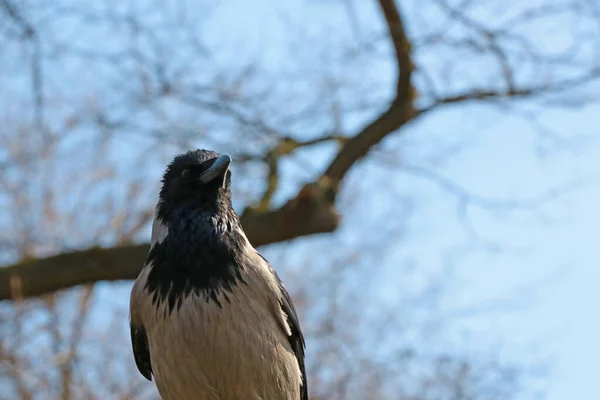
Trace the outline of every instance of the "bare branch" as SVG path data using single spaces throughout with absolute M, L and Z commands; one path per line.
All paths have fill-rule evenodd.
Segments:
M 82 284 L 100 281 L 110 281 L 128 279 L 134 279 L 139 273 L 144 260 L 149 250 L 149 245 L 143 244 L 109 248 L 94 248 L 82 251 L 60 254 L 49 258 L 28 260 L 0 269 L 0 300 L 31 297 Z M 289 201 L 281 208 L 261 213 L 249 208 L 242 214 L 241 220 L 249 240 L 256 246 L 288 240 L 300 236 L 334 231 L 339 223 L 339 217 L 331 204 L 320 196 L 320 192 L 315 189 L 315 185 L 307 185 L 296 198 Z
M 380 6 L 387 24 L 389 34 L 394 47 L 397 65 L 397 75 L 396 96 L 387 110 L 346 143 L 326 170 L 322 178 L 322 182 L 332 185 L 337 191 L 337 186 L 355 162 L 366 155 L 370 149 L 388 135 L 394 132 L 415 116 L 413 107 L 414 95 L 414 89 L 411 82 L 412 73 L 414 68 L 410 53 L 411 46 L 401 17 L 394 0 L 379 0 Z
M 498 199 L 485 197 L 471 192 L 456 182 L 435 171 L 422 167 L 414 165 L 403 165 L 401 169 L 413 175 L 427 180 L 437 185 L 444 190 L 454 195 L 460 203 L 471 204 L 477 205 L 483 208 L 498 210 L 508 210 L 531 209 L 556 199 L 574 189 L 581 187 L 582 182 L 571 182 L 567 184 L 561 185 L 529 198 L 525 199 Z
M 426 107 L 417 110 L 416 114 L 421 115 L 446 105 L 462 103 L 472 101 L 492 101 L 512 98 L 517 99 L 540 97 L 547 95 L 558 94 L 568 90 L 572 90 L 600 79 L 600 66 L 580 76 L 545 85 L 538 86 L 514 88 L 504 91 L 489 89 L 473 89 L 458 94 L 436 99 L 433 103 Z
M 0 6 L 5 12 L 17 25 L 21 27 L 23 37 L 29 40 L 32 46 L 31 65 L 32 89 L 35 108 L 34 120 L 36 128 L 40 134 L 44 132 L 44 106 L 43 91 L 42 54 L 41 41 L 38 36 L 38 33 L 34 26 L 24 17 L 20 10 L 15 5 L 10 3 L 9 0 L 0 0 Z
M 380 5 L 395 52 L 398 78 L 395 97 L 388 109 L 353 137 L 347 139 L 336 135 L 327 136 L 303 142 L 284 137 L 266 160 L 270 166 L 269 182 L 262 200 L 257 207 L 247 207 L 242 214 L 241 220 L 249 239 L 255 246 L 284 241 L 303 236 L 334 231 L 339 226 L 339 216 L 335 209 L 335 198 L 341 182 L 349 169 L 375 145 L 388 135 L 396 131 L 415 115 L 413 106 L 414 92 L 411 81 L 413 66 L 410 54 L 410 45 L 401 16 L 393 0 L 380 0 Z M 45 259 L 27 261 L 0 269 L 0 299 L 12 299 L 17 293 L 16 288 L 18 284 L 19 295 L 25 297 L 33 296 L 81 284 L 104 280 L 132 279 L 137 276 L 148 250 L 148 244 L 104 249 L 96 248 L 80 252 L 62 254 Z M 296 196 L 278 209 L 267 209 L 277 182 L 277 158 L 290 153 L 300 147 L 316 144 L 333 139 L 343 144 L 339 152 L 320 178 L 316 182 L 305 185 Z M 274 132 L 264 124 L 239 116 L 245 122 L 267 132 Z M 222 103 L 214 107 L 223 107 Z

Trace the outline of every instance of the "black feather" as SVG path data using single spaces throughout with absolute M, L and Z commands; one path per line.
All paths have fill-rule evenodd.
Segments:
M 146 333 L 143 327 L 137 327 L 132 324 L 130 326 L 131 338 L 134 356 L 137 367 L 140 372 L 147 380 L 152 381 L 152 371 L 149 348 Z
M 178 211 L 178 218 L 169 225 L 169 234 L 162 243 L 154 245 L 149 254 L 146 262 L 153 265 L 146 283 L 146 288 L 153 297 L 153 303 L 157 305 L 166 302 L 168 314 L 178 309 L 182 304 L 181 300 L 193 292 L 202 297 L 222 307 L 219 297 L 222 293 L 231 292 L 240 283 L 245 283 L 241 273 L 243 237 L 237 229 L 216 235 L 209 214 L 191 208 Z

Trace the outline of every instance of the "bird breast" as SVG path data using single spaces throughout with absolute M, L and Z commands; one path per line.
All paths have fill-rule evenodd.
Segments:
M 287 339 L 286 332 L 289 328 L 268 278 L 258 271 L 247 271 L 244 277 L 245 283 L 239 283 L 230 291 L 220 291 L 218 303 L 192 292 L 183 299 L 179 308 L 168 312 L 166 301 L 158 305 L 152 303 L 152 295 L 147 293 L 145 286 L 148 270 L 140 275 L 132 293 L 132 299 L 136 296 L 137 314 L 147 332 L 153 372 L 161 397 L 165 400 L 240 400 L 244 399 L 283 400 L 300 400 L 301 377 L 298 363 Z

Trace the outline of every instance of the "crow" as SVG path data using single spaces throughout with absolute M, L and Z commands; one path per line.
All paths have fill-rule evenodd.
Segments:
M 308 400 L 308 392 L 305 368 L 305 342 L 292 300 L 273 267 L 248 241 L 231 201 L 231 157 L 200 149 L 176 156 L 166 168 L 153 220 L 150 250 L 141 272 L 133 286 L 130 298 L 130 331 L 135 362 L 141 374 L 150 381 L 153 377 L 163 400 Z

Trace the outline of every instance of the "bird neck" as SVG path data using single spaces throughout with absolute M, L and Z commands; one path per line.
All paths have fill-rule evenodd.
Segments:
M 147 262 L 151 267 L 146 286 L 156 302 L 167 301 L 171 311 L 180 303 L 181 299 L 193 292 L 209 301 L 218 302 L 219 294 L 224 290 L 229 290 L 243 280 L 242 273 L 244 255 L 248 245 L 237 216 L 233 211 L 227 214 L 189 210 L 168 221 L 169 232 L 162 242 L 158 243 L 151 248 Z

